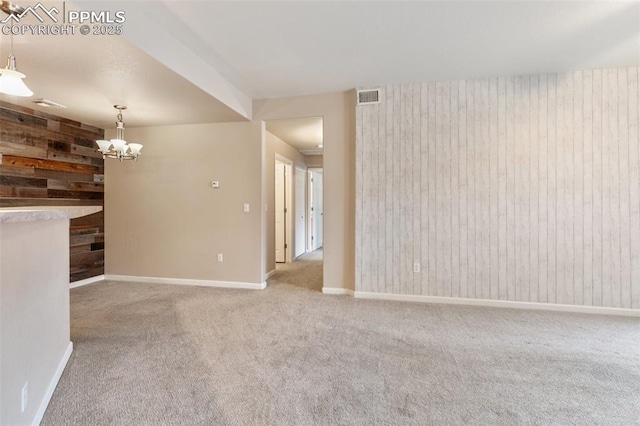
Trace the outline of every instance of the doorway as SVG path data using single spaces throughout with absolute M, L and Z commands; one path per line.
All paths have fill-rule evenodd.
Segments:
M 308 168 L 308 175 L 309 200 L 308 215 L 309 219 L 308 224 L 308 238 L 307 243 L 308 251 L 312 252 L 323 247 L 323 172 L 322 168 Z
M 307 227 L 306 222 L 306 169 L 296 165 L 295 172 L 295 207 L 294 211 L 295 217 L 295 233 L 294 256 L 296 259 L 305 253 L 306 253 Z
M 275 257 L 276 263 L 280 263 L 291 262 L 291 254 L 289 249 L 292 245 L 290 240 L 291 236 L 291 220 L 290 216 L 291 210 L 291 184 L 290 180 L 291 172 L 291 164 L 285 159 L 276 157 L 275 164 L 275 229 Z
M 322 215 L 323 117 L 300 118 L 265 121 L 265 149 L 264 154 L 272 166 L 267 169 L 267 173 L 273 167 L 269 186 L 266 190 L 268 202 L 265 206 L 265 214 L 271 230 L 266 231 L 266 243 L 269 248 L 265 255 L 265 275 L 270 283 L 284 283 L 304 287 L 316 291 L 323 291 Z M 313 227 L 310 229 L 310 217 L 313 217 Z M 313 235 L 313 244 L 309 243 Z

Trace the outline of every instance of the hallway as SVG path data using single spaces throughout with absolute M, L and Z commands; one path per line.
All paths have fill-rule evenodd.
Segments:
M 314 251 L 304 254 L 297 261 L 290 263 L 280 263 L 276 264 L 276 272 L 268 281 L 268 285 L 272 285 L 278 283 L 282 283 L 305 288 L 315 291 L 321 292 L 323 284 L 323 249 L 320 248 Z

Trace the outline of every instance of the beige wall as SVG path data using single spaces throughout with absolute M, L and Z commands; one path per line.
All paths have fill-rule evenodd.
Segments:
M 253 119 L 258 122 L 266 120 L 323 116 L 324 172 L 324 287 L 354 289 L 354 248 L 355 180 L 354 168 L 355 160 L 355 92 L 346 92 L 333 94 L 262 100 L 255 101 L 253 107 Z M 263 182 L 263 200 L 268 200 L 267 187 L 266 166 Z
M 71 347 L 69 332 L 69 219 L 28 222 L 0 223 L 0 425 L 29 425 L 40 419 L 45 409 L 60 368 L 64 368 L 65 355 Z M 28 405 L 24 413 L 21 412 L 21 400 L 22 386 L 28 382 Z
M 275 165 L 276 154 L 286 158 L 292 163 L 291 170 L 293 174 L 297 173 L 296 166 L 303 167 L 306 171 L 305 157 L 294 148 L 271 133 L 266 131 L 265 137 L 266 143 L 265 171 L 266 181 L 266 197 L 265 204 L 267 205 L 265 222 L 266 232 L 266 272 L 274 271 L 276 265 L 275 258 Z M 291 186 L 291 211 L 294 212 L 296 202 L 295 197 L 294 176 L 290 176 Z M 291 253 L 295 253 L 295 226 L 291 226 L 291 244 L 290 249 Z
M 306 165 L 309 167 L 322 167 L 323 165 L 323 156 L 321 155 L 311 155 L 303 157 L 305 158 Z
M 392 86 L 383 88 L 380 104 L 357 107 L 357 228 L 356 275 L 357 291 L 631 308 L 640 308 L 640 232 L 639 83 L 638 67 L 604 70 Z M 413 273 L 413 262 L 421 263 L 421 273 Z
M 262 242 L 261 173 L 262 163 L 261 126 L 254 123 L 222 123 L 126 129 L 126 139 L 144 144 L 142 155 L 137 162 L 106 161 L 105 184 L 106 274 L 120 275 L 260 283 L 263 279 L 261 246 Z M 212 180 L 220 181 L 220 189 L 211 189 Z M 250 203 L 251 212 L 243 213 L 243 203 Z M 225 262 L 217 263 L 217 253 L 223 253 Z

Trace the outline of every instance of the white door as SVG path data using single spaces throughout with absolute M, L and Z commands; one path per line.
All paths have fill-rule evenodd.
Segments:
M 313 218 L 312 223 L 312 250 L 315 250 L 323 246 L 323 201 L 322 197 L 323 193 L 323 179 L 322 170 L 315 170 L 311 172 L 312 181 L 311 185 L 312 209 Z
M 275 254 L 276 262 L 285 262 L 286 256 L 285 252 L 286 232 L 286 221 L 285 208 L 286 204 L 285 189 L 285 164 L 276 160 L 275 169 L 275 243 L 276 241 Z
M 306 218 L 305 214 L 306 196 L 306 180 L 305 176 L 306 174 L 304 169 L 296 167 L 295 172 L 295 248 L 294 256 L 297 257 L 305 253 L 306 231 Z

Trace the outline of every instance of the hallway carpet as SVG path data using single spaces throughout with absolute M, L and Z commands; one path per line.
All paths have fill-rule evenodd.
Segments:
M 595 424 L 606 425 L 638 425 L 640 412 L 640 319 L 534 311 L 360 300 L 345 296 L 330 296 L 273 280 L 265 291 L 237 290 L 106 281 L 71 290 L 73 354 L 44 417 L 43 425 L 439 425 Z
M 310 289 L 318 292 L 322 292 L 323 282 L 323 249 L 322 248 L 309 252 L 301 256 L 295 261 L 291 263 L 276 263 L 276 272 L 268 283 L 284 283 Z

